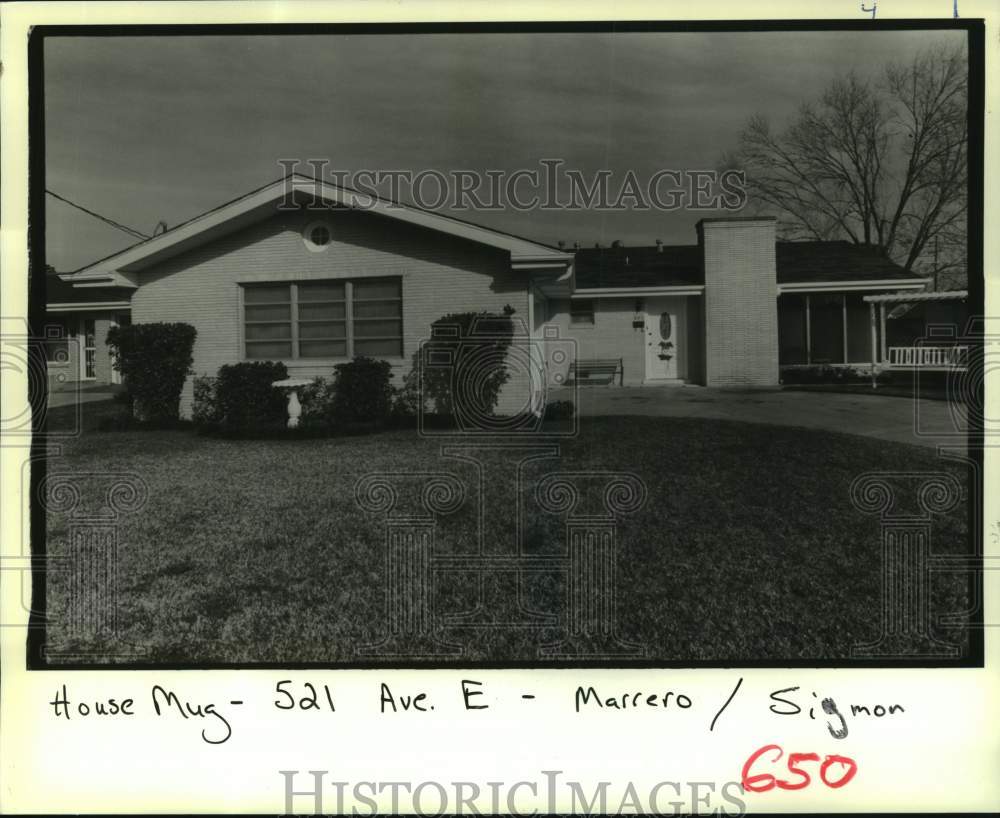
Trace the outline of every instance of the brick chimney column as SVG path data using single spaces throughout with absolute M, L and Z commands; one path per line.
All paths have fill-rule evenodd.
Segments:
M 776 265 L 775 258 L 775 222 L 773 218 L 735 219 L 705 219 L 698 223 L 699 242 L 702 246 L 705 284 L 704 302 L 705 322 L 705 378 L 707 386 L 728 387 L 775 387 L 779 381 Z

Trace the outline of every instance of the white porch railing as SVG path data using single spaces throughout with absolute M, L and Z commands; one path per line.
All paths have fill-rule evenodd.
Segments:
M 969 347 L 965 346 L 907 346 L 903 347 L 895 346 L 888 349 L 888 366 L 902 368 L 937 368 L 944 369 L 963 368 L 967 367 Z

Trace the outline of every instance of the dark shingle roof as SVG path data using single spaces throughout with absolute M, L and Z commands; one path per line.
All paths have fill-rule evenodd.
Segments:
M 75 288 L 70 284 L 59 279 L 58 273 L 50 272 L 46 275 L 46 304 L 80 304 L 105 302 L 130 301 L 132 289 L 124 287 Z
M 589 248 L 576 251 L 576 285 L 578 289 L 626 287 L 653 287 L 703 284 L 702 251 L 699 245 L 663 245 L 661 250 L 657 246 Z M 776 245 L 776 274 L 778 284 L 805 282 L 809 283 L 897 279 L 911 279 L 917 277 L 889 259 L 875 246 L 854 244 L 847 241 L 818 241 L 788 242 L 778 241 Z
M 672 286 L 690 284 L 703 284 L 700 247 L 696 245 L 675 246 L 662 246 L 662 253 L 658 247 L 620 247 L 581 249 L 576 252 L 575 263 L 576 285 L 578 289 L 595 288 Z
M 777 283 L 870 280 L 891 279 L 911 279 L 916 276 L 895 263 L 885 255 L 881 249 L 873 245 L 860 245 L 845 241 L 801 241 L 797 242 L 777 242 L 776 247 Z

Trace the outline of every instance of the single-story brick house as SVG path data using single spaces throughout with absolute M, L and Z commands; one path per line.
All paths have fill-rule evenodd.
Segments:
M 873 249 L 842 242 L 776 242 L 773 218 L 704 219 L 698 224 L 698 243 L 684 246 L 614 247 L 567 251 L 435 213 L 383 200 L 358 207 L 355 191 L 294 174 L 61 278 L 71 289 L 108 298 L 128 292 L 132 322 L 184 321 L 198 329 L 193 368 L 196 374 L 214 374 L 222 364 L 261 359 L 285 361 L 291 377 L 329 376 L 334 364 L 362 354 L 391 361 L 399 383 L 434 320 L 448 312 L 514 309 L 533 348 L 542 350 L 545 382 L 552 384 L 574 377 L 573 361 L 614 360 L 617 365 L 614 381 L 628 385 L 684 383 L 758 387 L 778 385 L 781 365 L 871 363 L 872 325 L 863 294 L 923 290 L 926 284 Z M 507 389 L 506 407 L 523 406 L 522 395 L 538 395 L 538 381 L 515 377 Z M 93 312 L 96 336 L 121 308 L 118 300 L 105 314 Z M 190 378 L 182 399 L 182 412 L 189 412 L 193 391 Z

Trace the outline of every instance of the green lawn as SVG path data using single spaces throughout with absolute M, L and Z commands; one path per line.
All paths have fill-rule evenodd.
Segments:
M 935 457 L 932 450 L 825 432 L 706 420 L 633 417 L 582 419 L 579 438 L 561 441 L 561 455 L 525 467 L 526 548 L 533 554 L 559 554 L 563 547 L 562 520 L 533 506 L 534 480 L 550 471 L 628 471 L 639 475 L 649 489 L 646 507 L 618 524 L 618 632 L 646 646 L 646 660 L 825 660 L 849 657 L 852 644 L 874 640 L 879 626 L 880 548 L 878 520 L 853 509 L 847 490 L 853 478 L 866 471 L 951 470 L 965 487 L 966 472 Z M 198 436 L 192 431 L 101 431 L 91 428 L 50 460 L 49 471 L 136 473 L 149 485 L 149 503 L 120 523 L 119 620 L 123 640 L 147 649 L 146 659 L 156 662 L 354 662 L 358 646 L 377 641 L 386 632 L 384 517 L 359 509 L 353 485 L 364 474 L 382 471 L 447 471 L 472 484 L 473 466 L 439 456 L 439 443 L 405 430 L 360 437 L 311 440 L 225 440 Z M 443 630 L 445 641 L 465 646 L 464 661 L 537 661 L 539 644 L 560 640 L 561 630 L 503 627 Z M 475 541 L 474 491 L 464 506 L 438 524 L 438 554 L 468 554 Z M 487 516 L 486 548 L 511 541 L 516 495 L 512 481 L 498 480 L 487 485 L 488 501 L 503 513 Z M 103 645 L 70 639 L 65 628 L 67 581 L 57 572 L 49 580 L 50 648 L 101 652 Z M 475 576 L 444 573 L 433 601 L 437 615 L 467 610 L 475 604 Z M 558 573 L 527 576 L 523 603 L 532 610 L 559 612 L 563 589 Z M 936 521 L 933 546 L 936 552 L 962 553 L 968 537 L 964 505 Z M 955 575 L 934 575 L 933 610 L 940 613 L 966 608 L 966 581 Z M 67 519 L 52 512 L 49 519 L 49 554 L 59 556 L 67 549 Z M 98 510 L 106 482 L 81 481 L 86 509 Z M 84 406 L 90 421 L 120 406 Z M 962 633 L 938 632 L 942 636 L 965 645 Z M 52 413 L 54 426 L 65 420 L 61 410 Z

